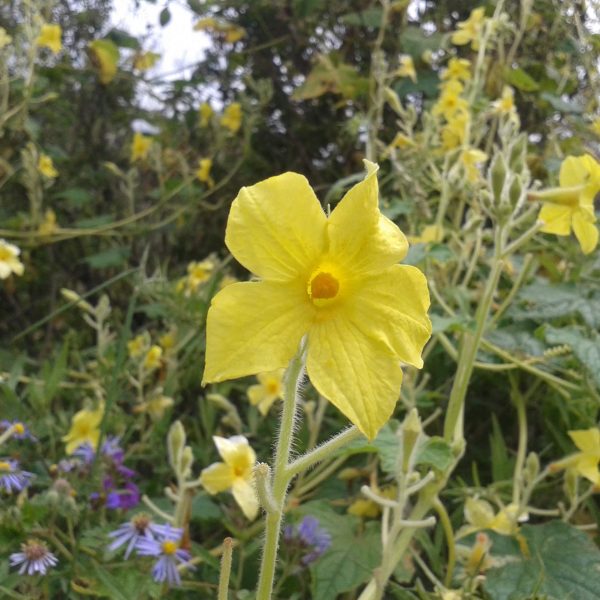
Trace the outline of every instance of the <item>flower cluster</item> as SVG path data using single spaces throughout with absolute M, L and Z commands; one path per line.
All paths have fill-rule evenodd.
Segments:
M 328 550 L 331 545 L 331 535 L 325 529 L 321 528 L 318 518 L 306 515 L 298 525 L 287 525 L 283 533 L 289 551 L 300 553 L 300 562 L 303 566 L 307 566 L 315 561 Z

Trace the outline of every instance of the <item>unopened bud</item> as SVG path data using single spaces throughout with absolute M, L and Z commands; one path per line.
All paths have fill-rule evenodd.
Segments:
M 167 443 L 169 462 L 172 468 L 177 472 L 179 465 L 180 457 L 186 442 L 186 435 L 182 423 L 178 420 L 171 425 L 167 437 Z
M 531 452 L 527 457 L 525 465 L 525 476 L 528 482 L 532 482 L 538 475 L 540 471 L 540 463 L 538 455 L 534 452 Z
M 526 166 L 527 139 L 525 135 L 520 135 L 511 148 L 510 152 L 509 163 L 511 170 L 520 174 Z
M 413 454 L 422 433 L 422 428 L 421 421 L 416 408 L 412 408 L 409 412 L 404 421 L 401 428 L 402 432 L 402 468 L 405 473 L 410 471 Z
M 507 168 L 505 160 L 502 154 L 496 153 L 493 158 L 490 166 L 489 173 L 490 186 L 496 203 L 500 203 L 502 199 L 502 194 L 507 173 Z
M 512 181 L 509 190 L 509 195 L 510 203 L 513 208 L 516 207 L 520 200 L 523 192 L 523 188 L 520 176 L 515 176 Z
M 404 112 L 403 108 L 398 96 L 395 91 L 388 87 L 384 88 L 384 95 L 385 99 L 390 106 L 397 114 L 402 115 Z
M 179 459 L 178 472 L 179 476 L 184 479 L 188 479 L 191 473 L 191 469 L 194 461 L 193 453 L 190 446 L 185 446 L 181 454 Z

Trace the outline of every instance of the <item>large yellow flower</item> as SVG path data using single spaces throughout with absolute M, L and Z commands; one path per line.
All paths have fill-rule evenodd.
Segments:
M 402 380 L 401 361 L 422 368 L 421 350 L 432 332 L 428 315 L 429 297 L 425 276 L 415 267 L 395 264 L 406 256 L 409 243 L 397 226 L 381 214 L 378 207 L 377 165 L 366 161 L 367 176 L 347 193 L 328 218 L 305 178 L 297 173 L 285 173 L 241 190 L 231 207 L 225 241 L 232 254 L 262 280 L 229 285 L 215 296 L 208 314 L 206 360 L 204 384 L 284 368 L 298 350 L 302 337 L 307 337 L 307 372 L 314 386 L 371 439 L 393 413 Z
M 544 202 L 538 218 L 545 223 L 540 231 L 566 237 L 573 230 L 585 255 L 590 253 L 597 247 L 599 235 L 597 227 L 594 206 L 594 198 L 600 190 L 600 164 L 589 154 L 577 157 L 567 157 L 562 163 L 559 174 L 560 187 L 530 193 L 530 198 Z
M 244 436 L 238 435 L 228 439 L 217 436 L 212 436 L 220 456 L 224 462 L 215 463 L 206 468 L 201 472 L 200 481 L 203 487 L 211 494 L 231 490 L 235 500 L 249 520 L 254 520 L 258 514 L 259 504 L 253 481 L 253 469 L 256 462 L 256 457 L 255 453 Z
M 103 417 L 104 411 L 104 406 L 102 403 L 97 410 L 90 410 L 84 409 L 77 412 L 73 417 L 70 431 L 62 439 L 66 444 L 66 453 L 71 454 L 81 445 L 88 443 L 96 450 L 98 444 L 100 433 L 99 427 Z
M 43 24 L 41 28 L 39 36 L 36 39 L 36 44 L 41 47 L 47 47 L 56 55 L 62 48 L 62 30 L 59 24 Z
M 600 472 L 599 468 L 600 460 L 600 428 L 596 427 L 585 430 L 577 430 L 568 432 L 571 438 L 580 452 L 571 455 L 562 460 L 552 464 L 549 468 L 553 471 L 557 471 L 565 468 L 572 469 L 579 475 L 584 477 L 596 485 L 600 485 Z

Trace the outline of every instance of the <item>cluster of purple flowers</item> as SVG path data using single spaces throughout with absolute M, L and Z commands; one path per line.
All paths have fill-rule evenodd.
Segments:
M 320 524 L 317 518 L 310 516 L 305 516 L 300 523 L 295 526 L 291 525 L 286 526 L 284 530 L 284 539 L 287 543 L 289 549 L 300 553 L 300 562 L 303 566 L 307 566 L 317 560 L 331 545 L 331 536 L 328 531 L 320 527 Z
M 131 480 L 137 475 L 135 471 L 124 465 L 124 452 L 119 443 L 119 438 L 114 436 L 108 436 L 100 448 L 100 456 L 104 470 L 102 482 L 102 492 L 95 492 L 90 495 L 90 499 L 93 505 L 98 506 L 102 504 L 107 508 L 113 510 L 119 509 L 128 510 L 137 506 L 140 500 L 140 492 L 138 486 Z M 86 443 L 78 447 L 73 454 L 74 459 L 59 462 L 59 469 L 65 472 L 78 468 L 84 471 L 90 468 L 95 458 L 96 452 L 90 444 Z
M 115 540 L 107 547 L 111 552 L 126 545 L 125 556 L 126 560 L 134 550 L 138 556 L 149 556 L 157 558 L 152 573 L 154 580 L 159 583 L 166 582 L 171 586 L 179 586 L 181 581 L 177 565 L 184 565 L 190 569 L 194 568 L 189 562 L 191 554 L 180 546 L 183 535 L 183 529 L 173 527 L 169 524 L 163 525 L 153 524 L 148 515 L 140 513 L 108 535 Z

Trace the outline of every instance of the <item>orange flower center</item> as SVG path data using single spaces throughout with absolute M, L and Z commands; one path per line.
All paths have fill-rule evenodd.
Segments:
M 331 273 L 325 272 L 318 272 L 311 280 L 309 286 L 309 295 L 312 300 L 327 300 L 335 298 L 339 291 L 339 282 Z

